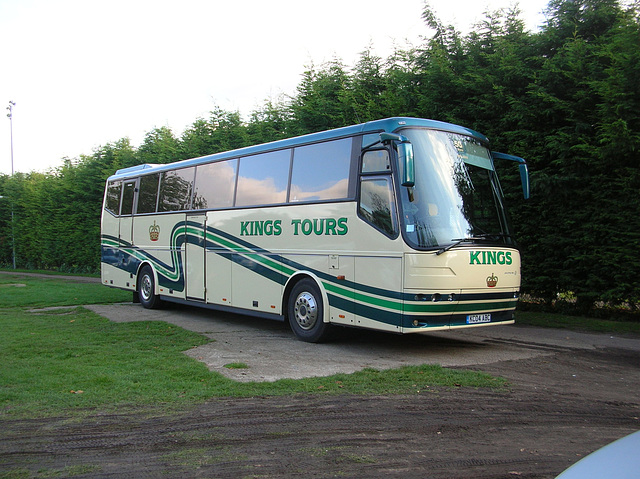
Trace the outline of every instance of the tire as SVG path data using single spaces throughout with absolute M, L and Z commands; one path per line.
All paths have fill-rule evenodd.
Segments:
M 161 304 L 161 300 L 155 293 L 155 281 L 153 271 L 150 266 L 146 265 L 141 270 L 138 277 L 138 294 L 139 300 L 143 307 L 149 309 L 155 309 L 159 308 Z
M 324 312 L 324 307 L 321 293 L 318 287 L 314 281 L 310 279 L 303 279 L 296 284 L 291 291 L 288 301 L 288 306 L 287 310 L 290 327 L 297 338 L 304 341 L 317 343 L 328 339 L 331 329 L 331 324 L 323 322 Z

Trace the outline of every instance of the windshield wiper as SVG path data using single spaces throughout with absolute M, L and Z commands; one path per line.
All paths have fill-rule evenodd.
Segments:
M 507 234 L 482 234 L 458 239 L 452 239 L 453 243 L 447 246 L 440 249 L 436 252 L 436 255 L 440 255 L 447 251 L 464 242 L 469 242 L 484 241 L 496 239 L 500 238 L 511 237 L 511 235 Z

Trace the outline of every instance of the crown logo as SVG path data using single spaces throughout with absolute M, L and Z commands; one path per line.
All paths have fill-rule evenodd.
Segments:
M 492 275 L 486 278 L 486 283 L 488 287 L 492 288 L 496 286 L 498 282 L 498 277 L 496 276 L 492 273 Z
M 156 224 L 156 221 L 154 221 L 153 226 L 152 224 L 149 228 L 149 236 L 151 241 L 158 241 L 160 232 L 160 226 Z

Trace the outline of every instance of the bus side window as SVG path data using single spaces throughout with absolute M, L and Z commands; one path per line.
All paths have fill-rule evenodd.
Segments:
M 393 191 L 391 181 L 391 176 L 372 176 L 361 178 L 361 186 L 359 212 L 361 216 L 375 227 L 390 236 L 395 237 L 398 231 L 395 210 L 395 204 L 393 200 Z
M 160 182 L 160 191 L 157 210 L 161 212 L 186 210 L 190 208 L 191 198 L 195 173 L 195 168 L 191 167 L 167 172 L 163 173 Z
M 140 188 L 138 200 L 137 211 L 136 209 L 137 214 L 148 213 L 154 213 L 156 209 L 157 196 L 159 180 L 159 174 L 153 174 L 141 177 L 140 182 Z
M 122 194 L 121 210 L 120 214 L 123 216 L 127 216 L 132 215 L 133 211 L 133 206 L 135 195 L 135 181 L 128 181 L 124 183 L 124 188 Z
M 239 163 L 235 207 L 279 204 L 286 202 L 289 169 L 291 161 L 291 149 L 285 149 L 241 158 Z
M 233 206 L 233 202 L 236 179 L 237 166 L 238 160 L 234 159 L 220 162 L 201 165 L 196 167 L 196 171 L 195 190 L 193 204 L 193 209 L 205 209 L 228 208 Z
M 107 188 L 107 191 L 105 205 L 105 209 L 117 216 L 119 215 L 120 207 L 120 203 L 122 184 L 119 180 L 114 182 L 110 182 Z
M 398 231 L 392 182 L 390 155 L 388 149 L 380 148 L 366 151 L 362 154 L 360 189 L 360 196 L 359 213 L 361 217 L 385 234 L 391 237 L 397 236 Z
M 295 148 L 291 175 L 290 202 L 340 200 L 349 197 L 349 181 L 351 162 L 352 138 L 347 138 L 299 147 Z

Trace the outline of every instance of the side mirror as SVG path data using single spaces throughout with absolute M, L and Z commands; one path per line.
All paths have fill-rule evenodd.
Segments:
M 415 184 L 415 170 L 413 146 L 405 136 L 384 132 L 380 134 L 380 138 L 383 143 L 391 142 L 395 142 L 398 154 L 398 162 L 400 170 L 400 177 L 401 185 L 407 187 L 413 187 Z
M 521 180 L 523 191 L 523 195 L 525 199 L 529 199 L 530 192 L 530 188 L 528 168 L 525 159 L 515 156 L 497 152 L 492 152 L 493 159 L 499 159 L 513 161 L 519 163 L 519 168 Z
M 397 145 L 398 153 L 398 161 L 401 168 L 401 185 L 407 187 L 413 187 L 415 184 L 415 175 L 414 156 L 412 144 L 406 140 Z

